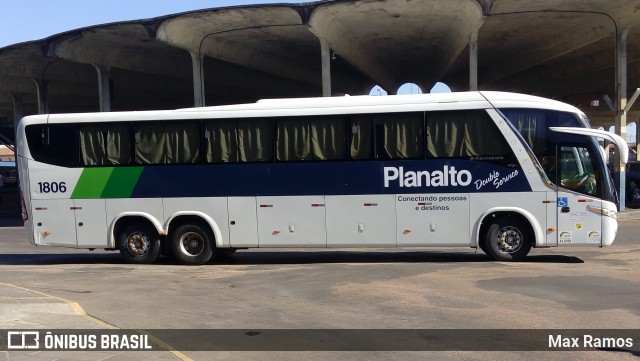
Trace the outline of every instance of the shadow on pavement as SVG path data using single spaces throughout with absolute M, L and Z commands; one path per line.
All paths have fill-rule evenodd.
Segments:
M 477 263 L 500 264 L 482 253 L 459 253 L 416 251 L 403 252 L 355 251 L 323 251 L 309 252 L 305 251 L 251 252 L 244 252 L 240 251 L 233 255 L 220 257 L 206 264 L 211 266 L 220 265 L 260 265 L 313 264 L 358 263 L 362 264 L 371 263 Z M 19 254 L 0 254 L 0 265 L 44 265 L 67 264 L 108 264 L 121 265 L 127 263 L 120 256 L 118 252 L 93 254 L 89 253 L 41 253 Z M 582 259 L 576 257 L 559 255 L 536 255 L 527 257 L 523 262 L 528 263 L 585 263 Z M 174 265 L 179 265 L 173 258 L 161 257 L 155 264 Z
M 233 255 L 217 259 L 209 264 L 240 264 L 244 265 L 267 264 L 301 264 L 324 263 L 484 263 L 494 263 L 493 259 L 482 253 L 457 253 L 425 251 L 393 252 L 381 252 L 371 251 L 367 252 L 351 251 L 329 251 L 307 252 L 240 252 Z M 542 256 L 529 256 L 522 262 L 551 263 L 584 263 L 584 261 L 576 257 L 557 255 L 546 255 Z
M 0 227 L 22 227 L 24 226 L 24 222 L 21 217 L 14 217 L 0 216 Z

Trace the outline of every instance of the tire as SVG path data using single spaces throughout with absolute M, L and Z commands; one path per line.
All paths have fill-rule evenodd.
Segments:
M 213 255 L 213 248 L 212 246 L 214 239 L 212 232 L 206 227 L 193 224 L 185 224 L 177 227 L 171 234 L 170 246 L 173 256 L 181 263 L 187 265 L 199 265 L 203 264 L 211 259 Z
M 141 264 L 149 264 L 155 262 L 159 255 L 161 246 L 160 238 L 158 233 L 152 226 L 143 224 L 132 224 L 127 226 L 120 232 L 118 246 L 119 251 L 125 260 L 130 263 Z
M 506 216 L 498 218 L 491 223 L 486 232 L 484 247 L 481 247 L 487 254 L 496 260 L 501 261 L 520 261 L 526 257 L 532 246 L 533 237 L 529 227 L 521 221 L 513 217 Z

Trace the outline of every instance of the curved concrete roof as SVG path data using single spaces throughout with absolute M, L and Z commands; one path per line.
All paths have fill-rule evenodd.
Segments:
M 444 81 L 455 90 L 467 90 L 469 82 L 469 40 L 476 31 L 478 42 L 478 84 L 480 89 L 517 91 L 563 100 L 590 112 L 592 117 L 613 120 L 613 115 L 603 103 L 599 108 L 589 108 L 589 101 L 607 94 L 615 100 L 616 33 L 628 28 L 628 89 L 640 87 L 640 28 L 640 3 L 636 0 L 368 0 L 346 1 L 336 0 L 302 4 L 279 4 L 207 9 L 145 20 L 99 25 L 58 34 L 45 39 L 0 48 L 0 118 L 12 124 L 14 111 L 24 115 L 38 112 L 38 91 L 46 100 L 49 112 L 99 111 L 99 69 L 108 70 L 112 110 L 163 109 L 194 106 L 193 60 L 202 57 L 207 105 L 255 101 L 262 98 L 322 95 L 321 39 L 332 48 L 331 73 L 333 94 L 365 94 L 377 83 L 392 93 L 405 82 L 413 82 L 428 90 L 436 81 Z

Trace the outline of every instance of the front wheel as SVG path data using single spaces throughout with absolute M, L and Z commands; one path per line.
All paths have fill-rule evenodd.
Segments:
M 211 232 L 208 228 L 193 224 L 186 224 L 177 227 L 175 231 L 171 233 L 171 250 L 174 257 L 181 263 L 187 265 L 200 265 L 205 263 L 212 257 L 213 253 L 212 243 L 214 238 Z
M 483 249 L 487 254 L 496 260 L 501 261 L 521 261 L 529 252 L 533 243 L 533 237 L 528 227 L 521 221 L 509 216 L 495 219 L 488 228 L 485 237 L 485 241 Z

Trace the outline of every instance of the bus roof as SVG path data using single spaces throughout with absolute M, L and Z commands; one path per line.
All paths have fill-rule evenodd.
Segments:
M 467 92 L 381 96 L 354 96 L 332 97 L 264 99 L 254 103 L 178 109 L 174 110 L 142 111 L 91 113 L 58 114 L 31 116 L 26 123 L 61 123 L 84 122 L 123 121 L 175 119 L 225 118 L 320 115 L 371 113 L 379 113 L 401 111 L 411 111 L 498 108 L 510 108 L 521 107 L 549 109 L 583 114 L 580 110 L 568 104 L 540 97 L 514 93 L 490 91 L 471 91 Z

